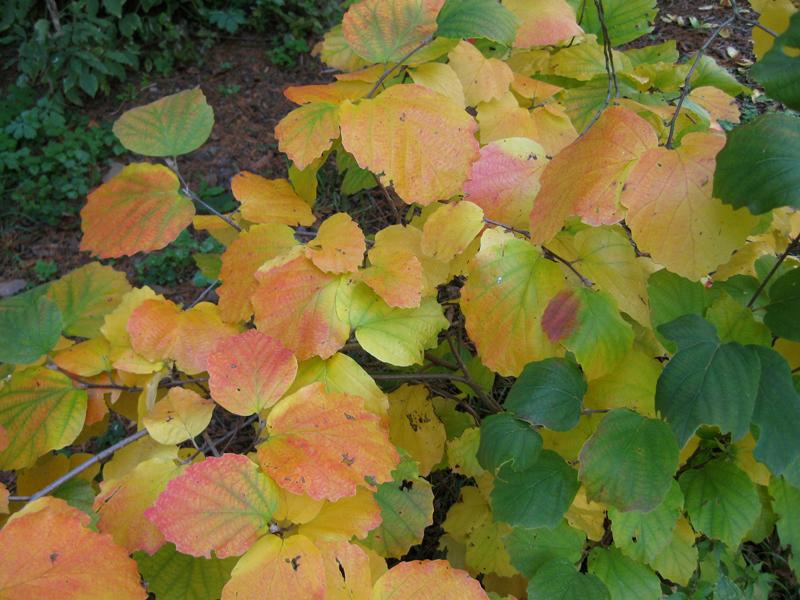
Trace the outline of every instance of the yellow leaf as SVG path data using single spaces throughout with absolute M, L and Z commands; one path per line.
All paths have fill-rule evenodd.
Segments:
M 766 465 L 757 461 L 752 453 L 757 442 L 749 431 L 746 436 L 733 445 L 735 454 L 735 464 L 746 473 L 754 483 L 764 486 L 768 486 L 772 475 Z
M 307 257 L 321 270 L 327 273 L 348 273 L 356 271 L 362 264 L 366 246 L 364 235 L 361 229 L 347 213 L 337 213 L 324 220 L 320 226 L 316 237 L 308 243 L 305 252 Z
M 381 524 L 381 509 L 372 492 L 364 488 L 359 488 L 355 495 L 340 499 L 335 502 L 325 502 L 316 516 L 311 520 L 298 528 L 298 533 L 315 541 L 347 541 L 354 537 L 361 539 L 365 538 L 369 532 Z
M 56 353 L 53 357 L 53 361 L 60 369 L 81 377 L 92 377 L 101 373 L 111 370 L 110 352 L 111 348 L 109 343 L 104 337 L 96 337 L 76 344 Z
M 343 147 L 352 153 L 360 166 L 382 176 L 385 185 L 393 185 L 399 196 L 407 203 L 429 204 L 436 200 L 448 198 L 461 192 L 470 164 L 478 153 L 478 144 L 474 136 L 477 125 L 471 116 L 460 106 L 448 98 L 419 85 L 395 85 L 371 100 L 362 100 L 356 105 L 346 102 L 340 107 L 340 113 Z
M 600 409 L 629 408 L 644 416 L 655 417 L 655 394 L 656 384 L 662 370 L 660 363 L 651 357 L 634 347 L 613 371 L 599 378 L 589 381 L 588 389 L 584 398 L 584 404 L 585 408 Z
M 373 583 L 373 576 L 371 570 L 371 558 L 363 548 L 355 544 L 344 542 L 318 542 L 317 546 L 321 552 L 325 569 L 326 579 L 326 585 L 325 596 L 326 600 L 366 600 L 370 597 Z
M 787 29 L 791 17 L 798 9 L 793 0 L 751 0 L 751 7 L 760 14 L 759 23 L 779 35 Z M 758 28 L 754 27 L 752 31 L 754 46 L 754 53 L 759 60 L 773 47 L 774 37 L 770 34 Z
M 103 466 L 103 479 L 119 479 L 132 470 L 139 464 L 152 459 L 169 460 L 178 458 L 178 449 L 173 445 L 161 445 L 147 436 L 115 452 L 112 459 Z
M 457 74 L 450 65 L 443 63 L 426 63 L 408 71 L 414 82 L 431 90 L 449 98 L 456 104 L 462 106 L 466 106 L 465 93 L 461 82 Z
M 344 37 L 341 25 L 336 25 L 326 33 L 322 41 L 317 44 L 313 50 L 313 55 L 318 55 L 325 64 L 335 69 L 347 72 L 354 71 L 362 68 L 368 64 L 368 63 L 354 52 L 350 47 Z
M 591 502 L 587 499 L 585 488 L 581 486 L 565 516 L 570 525 L 585 532 L 589 539 L 595 541 L 600 541 L 604 534 L 605 505 L 597 502 Z
M 231 181 L 231 188 L 234 196 L 241 204 L 241 214 L 248 221 L 254 223 L 297 225 L 309 226 L 313 224 L 315 219 L 308 204 L 296 194 L 288 180 L 284 179 L 267 179 L 255 174 L 244 171 L 235 176 Z
M 537 129 L 529 111 L 519 105 L 515 97 L 510 91 L 499 98 L 479 104 L 476 108 L 478 122 L 480 126 L 479 133 L 480 143 L 485 144 L 508 138 L 519 137 L 537 139 Z
M 421 248 L 424 254 L 440 261 L 448 262 L 464 251 L 467 247 L 483 228 L 483 211 L 480 206 L 468 201 L 461 201 L 442 205 L 427 219 L 423 227 L 423 233 L 421 241 Z
M 420 475 L 425 476 L 441 461 L 444 452 L 446 437 L 444 426 L 435 412 L 426 387 L 421 385 L 403 385 L 389 395 L 389 432 L 392 443 L 408 452 L 419 464 Z
M 712 196 L 715 157 L 724 145 L 725 137 L 708 133 L 690 133 L 683 138 L 681 147 L 674 151 L 659 147 L 648 150 L 631 172 L 620 200 L 628 209 L 627 222 L 640 249 L 651 254 L 653 260 L 679 275 L 696 280 L 729 260 L 733 251 L 741 246 L 758 222 L 757 218 L 745 209 L 735 210 Z M 679 244 L 675 243 L 676 238 L 683 241 Z
M 124 295 L 116 309 L 105 316 L 101 331 L 104 337 L 109 341 L 111 348 L 111 358 L 115 368 L 142 374 L 152 373 L 161 369 L 161 361 L 149 361 L 133 351 L 129 334 L 127 328 L 127 324 L 133 312 L 147 300 L 165 299 L 162 295 L 158 295 L 150 288 L 146 286 L 141 288 L 136 288 Z M 122 361 L 129 369 L 122 368 Z M 135 371 L 129 368 L 136 366 Z
M 375 243 L 368 255 L 370 265 L 359 273 L 360 279 L 376 292 L 389 306 L 400 308 L 410 308 L 419 307 L 424 283 L 422 262 L 409 250 L 389 248 L 387 243 Z
M 488 59 L 471 43 L 462 40 L 448 55 L 450 66 L 457 76 L 461 83 L 467 106 L 475 106 L 482 102 L 487 102 L 500 97 L 508 91 L 514 76 L 509 66 L 500 60 L 493 58 Z
M 446 442 L 448 463 L 452 470 L 468 477 L 479 478 L 487 473 L 480 465 L 477 460 L 477 452 L 480 441 L 480 429 L 476 427 L 472 427 L 467 429 L 458 437 Z
M 143 419 L 143 423 L 154 440 L 162 444 L 178 444 L 202 434 L 210 422 L 214 408 L 214 403 L 203 398 L 198 394 L 190 390 L 176 387 L 171 389 L 165 397 L 157 402 L 154 407 Z
M 281 120 L 275 128 L 275 136 L 279 142 L 279 149 L 286 154 L 299 169 L 304 169 L 331 147 L 333 141 L 339 137 L 338 105 L 325 102 L 314 102 L 300 107 L 292 111 Z

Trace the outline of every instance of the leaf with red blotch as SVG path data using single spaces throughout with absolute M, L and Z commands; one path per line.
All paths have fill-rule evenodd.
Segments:
M 316 238 L 308 242 L 305 253 L 307 257 L 321 270 L 327 273 L 350 273 L 356 271 L 361 266 L 366 248 L 366 243 L 363 232 L 357 223 L 346 213 L 337 213 L 325 219 L 320 226 Z
M 274 535 L 267 535 L 257 541 L 237 563 L 231 574 L 231 578 L 222 590 L 221 600 L 262 600 L 267 592 L 268 597 L 279 599 L 301 598 L 305 600 L 324 600 L 326 596 L 325 569 L 321 552 L 311 540 L 302 535 L 292 535 L 284 538 Z
M 100 532 L 110 534 L 116 543 L 123 547 L 130 553 L 142 550 L 152 555 L 164 544 L 164 537 L 154 524 L 145 517 L 145 511 L 154 503 L 169 481 L 181 473 L 181 467 L 176 465 L 174 461 L 161 458 L 154 458 L 138 464 L 135 468 L 118 479 L 107 479 L 100 483 L 100 493 L 96 496 L 93 507 L 99 518 L 97 527 Z
M 627 178 L 636 163 L 648 150 L 656 148 L 658 144 L 656 133 L 648 122 L 629 109 L 617 106 L 607 109 L 588 132 L 559 153 L 545 168 L 541 177 L 541 189 L 535 200 L 531 214 L 531 239 L 537 243 L 547 243 L 562 227 L 568 216 L 577 215 L 590 225 L 610 224 L 621 221 L 623 214 L 619 201 Z
M 612 297 L 604 292 L 598 292 L 585 288 L 574 290 L 561 290 L 547 305 L 542 316 L 542 329 L 552 343 L 559 343 L 572 352 L 581 366 L 588 380 L 595 379 L 613 371 L 628 354 L 632 347 L 634 336 L 632 326 L 622 318 Z
M 85 513 L 69 506 L 62 500 L 51 499 L 41 510 L 28 513 L 17 513 L 0 532 L 0 597 L 9 600 L 20 600 L 54 598 L 65 599 L 106 600 L 111 589 L 116 600 L 144 600 L 147 596 L 141 585 L 136 565 L 126 550 L 115 544 L 109 535 L 94 532 L 88 528 L 90 517 Z
M 478 124 L 464 109 L 449 98 L 415 83 L 391 86 L 375 98 L 362 100 L 357 105 L 346 101 L 340 107 L 342 144 L 355 158 L 359 166 L 380 175 L 384 185 L 392 185 L 404 202 L 426 205 L 461 193 L 470 165 L 478 154 L 479 146 L 475 136 Z
M 507 0 L 502 4 L 518 17 L 521 22 L 513 44 L 514 48 L 529 48 L 535 46 L 548 46 L 555 45 L 585 33 L 577 22 L 575 12 L 566 0 L 538 0 L 534 2 L 527 0 Z
M 471 166 L 469 177 L 464 186 L 465 200 L 471 201 L 482 208 L 487 218 L 518 228 L 527 228 L 534 199 L 539 191 L 542 171 L 548 163 L 545 150 L 536 142 L 527 138 L 508 138 L 492 142 L 481 149 L 479 158 Z
M 165 166 L 145 163 L 135 163 L 125 167 L 115 177 L 89 193 L 87 203 L 81 211 L 81 226 L 83 233 L 80 249 L 91 252 L 101 258 L 113 258 L 161 249 L 174 240 L 191 222 L 196 210 L 191 201 L 179 193 L 180 183 L 176 175 Z
M 295 109 L 285 116 L 275 127 L 275 136 L 279 142 L 279 149 L 286 154 L 298 169 L 304 169 L 331 147 L 334 140 L 339 137 L 338 105 L 327 102 L 314 102 Z
M 651 254 L 653 260 L 679 275 L 696 280 L 728 261 L 735 250 L 742 247 L 748 236 L 758 224 L 758 218 L 743 208 L 736 210 L 712 196 L 716 156 L 725 144 L 725 136 L 711 133 L 689 133 L 682 138 L 680 147 L 674 151 L 661 147 L 650 149 L 632 170 L 620 200 L 628 209 L 627 223 L 639 248 Z
M 241 204 L 240 210 L 244 219 L 253 223 L 296 225 L 311 226 L 315 220 L 310 207 L 294 190 L 287 179 L 268 179 L 243 170 L 231 179 L 231 188 L 234 196 Z
M 379 578 L 375 583 L 372 594 L 372 600 L 488 600 L 488 596 L 478 581 L 469 576 L 467 572 L 453 568 L 447 560 L 419 560 L 399 563 Z
M 248 231 L 242 233 L 230 244 L 221 257 L 222 264 L 219 277 L 223 284 L 218 288 L 220 316 L 227 322 L 247 321 L 252 315 L 253 309 L 250 300 L 258 285 L 255 274 L 259 267 L 269 260 L 273 259 L 285 253 L 298 243 L 291 228 L 282 224 L 260 224 L 252 226 Z
M 352 284 L 348 278 L 323 272 L 304 256 L 300 255 L 285 262 L 257 272 L 258 285 L 251 299 L 254 308 L 256 328 L 261 331 L 279 340 L 297 355 L 298 359 L 305 360 L 313 356 L 330 357 L 345 344 L 350 334 L 350 326 L 346 314 L 352 292 Z
M 212 550 L 220 558 L 241 555 L 264 533 L 277 507 L 280 492 L 273 481 L 259 471 L 258 465 L 245 456 L 237 454 L 225 454 L 218 458 L 209 458 L 189 466 L 183 474 L 171 480 L 154 505 L 144 515 L 157 526 L 167 540 L 175 544 L 177 550 L 185 554 L 210 558 Z
M 389 440 L 387 428 L 378 416 L 364 409 L 364 399 L 344 394 L 326 392 L 322 383 L 314 383 L 299 390 L 276 405 L 269 414 L 267 422 L 268 440 L 257 448 L 260 465 L 282 487 L 293 494 L 304 494 L 316 499 L 336 500 L 356 494 L 359 485 L 374 490 L 376 484 L 391 480 L 391 473 L 399 460 L 399 455 Z
M 205 301 L 183 312 L 177 305 L 168 300 L 158 299 L 145 301 L 135 309 L 128 320 L 127 327 L 133 349 L 142 356 L 151 361 L 167 359 L 174 359 L 178 369 L 190 375 L 206 371 L 208 356 L 219 340 L 236 335 L 240 328 L 222 322 L 217 305 Z
M 274 405 L 290 387 L 297 373 L 298 365 L 294 354 L 277 340 L 259 331 L 251 330 L 218 342 L 208 359 L 209 385 L 212 398 L 227 410 L 235 414 L 245 416 L 257 413 Z

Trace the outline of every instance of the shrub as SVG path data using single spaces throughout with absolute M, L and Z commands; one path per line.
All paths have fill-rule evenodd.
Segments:
M 200 588 L 193 597 L 395 599 L 757 597 L 797 586 L 785 568 L 763 573 L 753 544 L 773 539 L 796 574 L 800 496 L 800 397 L 796 388 L 800 267 L 792 255 L 800 242 L 797 224 L 800 121 L 793 113 L 767 113 L 725 134 L 718 121 L 737 122 L 734 95 L 749 92 L 701 52 L 680 64 L 673 44 L 617 51 L 649 28 L 654 5 L 602 0 L 581 6 L 579 2 L 364 0 L 352 6 L 319 48 L 323 60 L 345 72 L 330 84 L 288 88 L 285 95 L 299 104 L 275 129 L 281 148 L 292 162 L 287 180 L 240 172 L 230 183 L 239 208 L 215 214 L 180 174 L 179 157 L 200 148 L 213 128 L 213 111 L 198 88 L 125 112 L 113 129 L 125 148 L 144 157 L 92 192 L 82 212 L 82 249 L 101 259 L 158 251 L 192 225 L 220 241 L 218 302 L 209 302 L 212 287 L 183 308 L 97 261 L 0 305 L 0 361 L 14 366 L 0 391 L 0 467 L 17 472 L 15 495 L 1 494 L 17 510 L 0 531 L 0 589 L 21 596 L 145 598 L 141 582 L 158 598 L 188 597 L 175 590 Z M 321 219 L 314 213 L 318 170 L 333 160 L 349 193 L 375 186 L 398 220 L 367 234 L 344 212 Z M 800 33 L 800 12 L 774 41 L 760 40 L 754 77 L 790 109 L 800 108 L 790 47 Z M 87 458 L 76 446 L 106 431 L 109 411 L 133 423 L 120 442 Z M 734 7 L 712 36 L 743 16 Z

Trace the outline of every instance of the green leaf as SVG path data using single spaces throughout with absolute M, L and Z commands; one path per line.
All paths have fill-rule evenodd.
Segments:
M 551 358 L 527 364 L 511 388 L 505 401 L 505 408 L 519 417 L 533 423 L 539 424 L 556 431 L 568 431 L 576 425 L 580 417 L 582 400 L 587 390 L 587 385 L 579 368 L 572 362 L 562 358 Z
M 612 46 L 622 45 L 639 38 L 651 32 L 657 11 L 656 0 L 603 0 L 603 6 L 606 25 Z M 597 35 L 600 41 L 604 38 L 601 24 L 595 4 L 590 0 L 570 0 L 570 4 L 575 8 L 577 14 L 584 14 L 580 24 L 585 32 Z
M 697 569 L 698 551 L 695 545 L 695 535 L 690 524 L 684 518 L 680 518 L 668 543 L 658 555 L 649 561 L 649 565 L 653 568 L 663 577 L 684 586 L 688 585 L 692 576 Z
M 707 86 L 715 87 L 731 96 L 735 96 L 739 94 L 746 94 L 750 92 L 749 88 L 741 84 L 728 70 L 717 63 L 714 59 L 707 55 L 702 55 L 690 81 L 692 89 Z M 687 59 L 685 66 L 686 67 L 694 62 L 696 54 Z
M 397 366 L 409 366 L 413 364 L 421 364 L 425 350 L 436 346 L 438 333 L 448 326 L 449 322 L 442 312 L 442 308 L 435 298 L 424 298 L 419 307 L 406 309 L 389 307 L 381 298 L 365 285 L 360 284 L 353 291 L 352 300 L 349 311 L 349 319 L 357 340 L 364 350 L 379 360 Z
M 796 49 L 800 46 L 800 13 L 795 12 L 790 19 L 788 28 L 774 40 L 772 48 L 751 68 L 751 74 L 764 88 L 768 96 L 780 101 L 789 108 L 795 110 L 800 110 L 800 63 L 797 59 Z
M 778 516 L 777 529 L 782 547 L 791 546 L 792 554 L 789 560 L 790 566 L 796 573 L 800 573 L 800 489 L 789 484 L 783 476 L 771 480 L 769 487 L 769 493 L 773 500 L 773 509 Z
M 658 600 L 661 596 L 661 588 L 659 579 L 649 568 L 623 555 L 619 549 L 611 547 L 607 548 L 595 547 L 588 556 L 588 573 L 595 575 L 606 585 L 613 600 Z
M 583 532 L 568 525 L 563 519 L 559 524 L 552 528 L 543 527 L 532 529 L 521 527 L 515 527 L 505 540 L 506 548 L 510 556 L 512 565 L 528 578 L 532 578 L 538 569 L 547 562 L 553 559 L 564 559 L 575 565 L 581 558 L 586 537 Z
M 647 287 L 652 325 L 657 337 L 667 350 L 674 352 L 676 345 L 659 333 L 659 327 L 684 315 L 693 314 L 703 316 L 710 305 L 712 300 L 709 292 L 701 283 L 692 281 L 665 269 L 652 273 L 648 280 Z
M 122 18 L 122 8 L 126 0 L 103 0 L 103 5 L 106 11 L 110 14 L 117 18 Z
M 685 507 L 694 528 L 709 537 L 721 540 L 732 549 L 737 547 L 747 532 L 753 527 L 760 514 L 761 506 L 755 486 L 746 473 L 729 461 L 718 459 L 709 462 L 700 468 L 688 470 L 681 475 L 679 482 L 685 498 Z
M 756 459 L 768 466 L 775 475 L 783 474 L 795 460 L 800 458 L 800 395 L 795 389 L 790 368 L 785 359 L 771 348 L 756 347 L 761 365 L 761 374 L 758 393 L 752 418 L 752 422 L 759 428 L 757 441 L 753 454 Z
M 52 349 L 58 341 L 62 330 L 62 318 L 58 306 L 50 299 L 36 294 L 26 293 L 3 300 L 0 304 L 0 362 L 15 364 L 26 364 L 33 363 Z
M 800 268 L 790 271 L 779 277 L 771 286 L 769 290 L 770 301 L 766 308 L 764 322 L 776 336 L 795 341 L 800 341 Z
M 581 450 L 579 478 L 586 488 L 588 500 L 604 502 L 624 511 L 636 510 L 650 511 L 661 503 L 669 490 L 678 464 L 679 449 L 675 437 L 667 424 L 659 420 L 646 418 L 628 409 L 615 409 L 607 414 L 594 433 L 586 442 Z
M 39 457 L 49 451 L 62 448 L 73 442 L 83 428 L 87 407 L 87 391 L 74 388 L 71 380 L 62 373 L 42 367 L 35 367 L 14 373 L 0 390 L 0 426 L 8 432 L 8 446 L 0 452 L 0 470 L 20 469 L 33 465 Z
M 85 479 L 79 477 L 70 480 L 59 486 L 51 495 L 64 500 L 71 506 L 82 511 L 90 516 L 92 525 L 95 525 L 99 519 L 99 515 L 94 511 L 93 506 L 95 498 L 95 491 L 90 482 Z
M 475 38 L 483 38 L 509 45 L 513 42 L 519 22 L 516 16 L 496 0 L 447 0 L 437 16 L 437 36 L 456 39 Z
M 660 327 L 661 333 L 678 343 L 678 351 L 663 370 L 656 387 L 656 407 L 670 424 L 678 439 L 678 443 L 681 448 L 700 425 L 717 425 L 723 433 L 732 433 L 734 440 L 738 440 L 748 432 L 760 378 L 760 365 L 758 355 L 753 347 L 746 347 L 736 343 L 720 344 L 713 326 L 699 316 L 687 315 Z
M 542 527 L 555 527 L 561 520 L 575 497 L 579 486 L 576 472 L 555 452 L 543 449 L 538 459 L 531 467 L 523 471 L 516 471 L 508 465 L 501 468 L 496 477 L 494 487 L 491 493 L 492 510 L 496 520 L 531 528 Z
M 669 544 L 677 522 L 683 507 L 683 495 L 677 482 L 673 480 L 669 490 L 661 504 L 649 512 L 636 511 L 622 512 L 610 506 L 609 511 L 609 517 L 612 523 L 612 531 L 614 538 L 614 543 L 623 553 L 631 558 L 640 562 L 650 562 Z
M 393 472 L 393 480 L 379 485 L 374 496 L 381 510 L 382 522 L 378 527 L 370 531 L 368 537 L 364 540 L 364 544 L 382 556 L 400 558 L 414 545 L 422 541 L 425 528 L 433 522 L 433 502 L 434 496 L 431 484 L 419 476 L 417 462 L 405 458 Z
M 223 587 L 230 577 L 231 571 L 240 558 L 234 557 L 223 559 L 209 559 L 194 557 L 177 552 L 173 544 L 165 544 L 152 557 L 144 552 L 136 552 L 134 556 L 149 591 L 155 594 L 158 600 L 206 600 L 212 598 L 219 598 Z
M 542 445 L 542 437 L 529 423 L 516 418 L 511 413 L 500 413 L 483 418 L 480 429 L 480 443 L 477 454 L 478 463 L 485 469 L 493 473 L 507 463 L 513 471 L 521 471 L 529 468 L 537 461 Z
M 713 195 L 736 208 L 746 206 L 753 214 L 761 214 L 782 206 L 800 207 L 800 117 L 787 113 L 770 113 L 759 116 L 749 123 L 739 126 L 729 133 L 725 146 L 717 156 Z
M 771 346 L 772 337 L 767 327 L 754 318 L 753 311 L 739 303 L 727 293 L 723 292 L 719 297 L 715 299 L 707 311 L 706 317 L 715 327 L 722 342 L 737 342 L 744 345 L 751 344 L 766 346 Z
M 146 105 L 132 109 L 124 113 L 113 125 L 113 131 L 124 147 L 131 151 L 145 156 L 162 157 L 172 157 L 188 153 L 198 148 L 208 139 L 214 124 L 214 114 L 200 88 L 194 88 L 171 95 Z
M 566 560 L 556 559 L 548 562 L 542 566 L 530 581 L 528 587 L 528 597 L 533 599 L 562 600 L 611 600 L 608 589 L 596 576 L 592 575 L 579 573 L 573 564 Z

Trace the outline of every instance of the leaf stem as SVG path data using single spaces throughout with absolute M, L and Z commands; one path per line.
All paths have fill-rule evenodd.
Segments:
M 481 386 L 472 378 L 471 374 L 460 353 L 460 350 L 453 339 L 452 333 L 449 328 L 445 333 L 445 337 L 452 353 L 462 373 L 466 384 L 472 389 L 487 408 L 496 412 L 500 412 L 504 409 L 495 399 L 485 392 Z
M 788 256 L 800 243 L 800 234 L 799 234 L 793 238 L 766 276 L 754 293 L 746 307 L 751 308 L 763 291 L 770 280 L 775 274 L 780 266 Z
M 614 95 L 619 96 L 619 88 L 617 80 L 612 47 L 605 19 L 605 15 L 602 0 L 593 0 L 597 11 L 603 37 L 603 44 L 605 67 L 608 79 L 607 91 L 605 99 L 602 105 L 589 122 L 580 133 L 578 138 L 583 137 L 599 119 L 602 114 L 611 102 L 612 96 L 612 90 Z
M 239 232 L 243 229 L 229 217 L 220 212 L 203 200 L 189 188 L 188 184 L 180 172 L 176 157 L 165 159 L 167 166 L 173 170 L 179 179 L 181 184 L 183 193 L 192 200 L 203 207 L 211 213 L 219 218 Z

